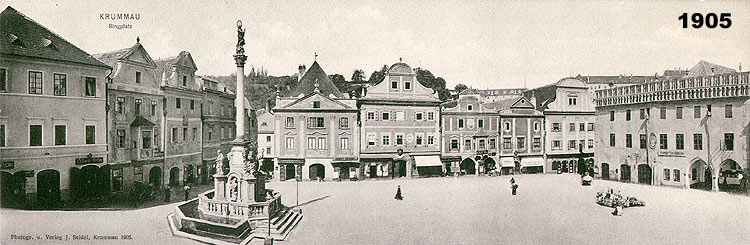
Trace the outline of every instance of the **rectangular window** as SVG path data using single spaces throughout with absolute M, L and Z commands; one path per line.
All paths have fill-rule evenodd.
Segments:
M 569 105 L 576 105 L 577 103 L 577 98 L 575 97 L 569 97 Z
M 321 106 L 320 101 L 314 101 L 313 104 L 313 108 L 320 108 Z
M 293 128 L 295 127 L 294 118 L 292 117 L 286 117 L 285 124 L 285 128 Z
M 340 119 L 340 128 L 345 129 L 349 128 L 348 118 L 344 117 L 343 117 L 341 118 Z
M 151 101 L 151 115 L 154 116 L 156 115 L 157 102 L 155 101 Z
M 180 109 L 181 107 L 181 100 L 180 98 L 176 98 L 175 101 L 175 105 L 177 109 Z
M 674 176 L 673 180 L 676 182 L 680 182 L 680 176 L 681 178 L 680 171 L 679 169 L 674 169 L 673 172 L 673 178 Z
M 471 150 L 472 148 L 472 143 L 471 139 L 465 139 L 464 146 L 464 150 Z
M 66 125 L 56 125 L 54 126 L 55 132 L 55 145 L 66 145 L 67 138 L 66 133 Z
M 584 132 L 585 130 L 585 123 L 579 123 L 579 131 Z
M 422 145 L 423 143 L 423 136 L 419 135 L 417 135 L 416 138 L 416 145 Z
M 512 144 L 511 139 L 510 137 L 506 137 L 504 138 L 503 139 L 503 149 L 512 149 Z
M 702 150 L 702 134 L 695 134 L 693 135 L 694 143 L 694 150 Z
M 142 100 L 140 99 L 135 99 L 135 103 L 134 107 L 135 111 L 135 115 L 140 115 L 141 111 Z
M 614 111 L 610 111 L 610 121 L 614 121 L 615 119 L 615 113 Z
M 0 125 L 0 147 L 6 147 L 6 133 L 5 135 L 6 130 L 6 126 L 4 125 Z
M 728 151 L 732 151 L 734 148 L 734 134 L 732 133 L 725 133 L 724 136 L 724 149 Z
M 96 133 L 95 126 L 93 125 L 86 125 L 85 128 L 85 143 L 88 144 L 95 144 Z
M 640 119 L 642 119 L 642 120 L 646 118 L 646 109 L 644 108 L 640 108 Z
M 340 149 L 344 150 L 348 150 L 350 149 L 349 138 L 347 137 L 342 137 L 340 141 Z
M 96 78 L 88 77 L 86 77 L 85 80 L 85 96 L 90 97 L 95 97 L 97 96 L 96 89 Z
M 552 141 L 552 149 L 562 149 L 561 142 L 560 140 L 556 140 Z
M 429 145 L 433 145 L 434 143 L 434 139 L 435 137 L 431 135 L 428 135 L 427 138 L 427 144 Z
M 626 111 L 626 121 L 630 121 L 631 119 L 631 111 L 632 110 L 628 109 Z
M 593 139 L 589 139 L 588 142 L 588 148 L 590 148 L 590 149 L 594 147 L 594 143 Z
M 135 83 L 140 84 L 141 82 L 141 72 L 136 71 L 135 76 Z
M 142 131 L 142 148 L 145 149 L 151 149 L 152 145 L 152 135 L 151 131 Z
M 403 111 L 396 111 L 395 114 L 395 120 L 397 121 L 401 121 L 405 120 L 405 112 Z
M 398 82 L 396 81 L 392 81 L 391 84 L 391 89 L 398 89 Z
M 468 106 L 467 104 L 467 109 L 468 111 L 472 111 L 473 109 L 473 105 L 469 104 Z
M 7 90 L 7 69 L 5 68 L 0 68 L 0 92 L 8 91 Z
M 626 134 L 626 147 L 628 148 L 632 148 L 632 134 Z
M 533 140 L 533 148 L 540 148 L 541 146 L 541 138 L 539 137 L 535 137 Z
M 684 150 L 684 134 L 676 134 L 676 150 Z
M 179 139 L 179 129 L 177 128 L 172 128 L 172 143 L 178 143 Z
M 482 119 L 478 119 L 477 124 L 478 128 L 483 128 L 484 126 L 484 120 Z
M 417 112 L 415 115 L 415 120 L 421 121 L 422 119 L 423 121 L 423 113 L 421 112 Z
M 311 117 L 307 119 L 307 127 L 312 129 L 325 128 L 325 122 L 324 117 Z
M 489 149 L 493 150 L 496 149 L 496 140 L 494 139 L 489 139 Z
M 451 139 L 450 149 L 453 150 L 458 150 L 459 148 L 459 143 L 458 139 Z
M 182 86 L 185 87 L 187 86 L 187 76 L 182 76 Z
M 731 104 L 727 104 L 725 107 L 725 118 L 732 118 L 733 116 L 732 106 L 733 107 Z
M 427 120 L 433 121 L 434 119 L 434 112 L 428 112 L 427 115 Z
M 615 134 L 611 133 L 610 136 L 610 145 L 611 147 L 615 147 L 616 145 L 616 138 Z
M 266 147 L 266 152 L 265 150 L 266 155 L 271 155 L 272 153 L 272 148 L 270 147 Z
M 28 80 L 29 86 L 29 91 L 28 89 L 29 94 L 42 94 L 43 92 L 43 77 L 42 72 L 30 71 L 29 72 Z
M 195 101 L 191 99 L 190 102 L 190 109 L 193 110 L 195 109 Z
M 404 139 L 403 134 L 397 134 L 396 137 L 396 145 L 403 145 L 404 141 Z
M 576 131 L 575 123 L 570 123 L 569 126 L 569 131 L 573 132 Z
M 569 140 L 568 143 L 568 147 L 569 151 L 571 149 L 577 149 L 576 144 L 576 140 Z
M 669 181 L 671 176 L 670 169 L 664 169 L 664 179 L 665 181 Z
M 594 131 L 594 123 L 589 123 L 588 126 L 588 131 Z
M 121 191 L 123 187 L 123 178 L 122 169 L 113 169 L 112 172 L 112 185 L 113 191 Z
M 667 134 L 660 134 L 660 149 L 668 149 L 668 138 Z
M 367 120 L 375 120 L 375 112 L 367 112 Z
M 198 128 L 194 127 L 192 129 L 192 140 L 195 141 L 197 140 L 197 136 L 198 134 L 197 129 Z
M 183 142 L 187 142 L 188 140 L 188 128 L 183 128 Z
M 287 137 L 285 143 L 286 148 L 289 149 L 294 149 L 294 138 L 292 137 Z
M 458 125 L 459 129 L 460 129 L 464 128 L 464 119 L 459 119 L 458 121 Z
M 560 132 L 561 130 L 561 124 L 559 123 L 552 123 L 552 131 L 555 132 Z
M 381 119 L 384 120 L 390 120 L 390 113 L 388 112 L 383 112 L 381 115 Z
M 676 107 L 676 119 L 682 119 L 683 117 L 683 107 Z
M 517 137 L 517 149 L 524 149 L 525 147 L 525 137 Z
M 42 125 L 30 125 L 29 128 L 29 145 L 32 146 L 42 146 Z
M 411 88 L 411 82 L 409 81 L 405 81 L 404 84 L 404 89 L 406 90 L 410 90 Z
M 66 96 L 66 89 L 67 91 L 66 84 L 66 75 L 64 74 L 53 74 L 53 95 L 60 96 Z
M 389 136 L 390 135 L 382 135 L 382 145 L 386 146 L 389 145 L 390 145 Z
M 123 97 L 118 97 L 117 100 L 117 104 L 116 109 L 119 114 L 123 114 L 124 112 L 124 108 L 125 98 Z
M 639 148 L 642 149 L 646 149 L 647 145 L 647 135 L 645 134 L 640 134 L 639 137 L 640 145 L 639 143 Z
M 117 148 L 125 148 L 125 130 L 121 129 L 118 129 L 117 132 L 117 140 L 116 144 Z
M 694 106 L 694 118 L 701 118 L 701 107 L 699 106 Z
M 308 137 L 308 149 L 317 149 L 317 139 L 314 137 Z
M 666 119 L 666 115 L 667 113 L 666 111 L 666 107 L 660 107 L 660 119 Z

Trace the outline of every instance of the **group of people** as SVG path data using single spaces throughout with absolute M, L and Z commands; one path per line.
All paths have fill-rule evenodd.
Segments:
M 611 188 L 606 191 L 601 191 L 597 192 L 597 203 L 604 206 L 611 207 L 615 210 L 612 213 L 613 215 L 620 216 L 622 215 L 622 211 L 624 207 L 628 207 L 645 206 L 645 202 L 641 201 L 634 197 L 623 196 L 620 191 L 616 191 Z

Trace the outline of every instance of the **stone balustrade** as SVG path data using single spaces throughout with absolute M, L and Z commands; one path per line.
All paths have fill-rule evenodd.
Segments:
M 742 72 L 740 73 L 734 73 L 696 77 L 678 78 L 666 80 L 655 80 L 640 84 L 612 88 L 596 90 L 595 95 L 596 107 L 641 103 L 666 101 L 729 97 L 746 96 L 750 96 L 750 72 Z
M 222 217 L 230 217 L 234 218 L 255 220 L 256 219 L 266 219 L 277 212 L 281 209 L 281 196 L 277 193 L 270 199 L 264 202 L 231 202 L 227 200 L 213 199 L 213 191 L 201 194 L 199 198 L 199 210 L 204 214 Z

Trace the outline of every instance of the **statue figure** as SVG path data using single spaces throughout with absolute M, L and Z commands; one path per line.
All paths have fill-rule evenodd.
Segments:
M 224 156 L 221 152 L 221 150 L 217 150 L 217 158 L 215 161 L 215 165 L 216 173 L 221 174 L 223 175 L 224 173 L 223 168 L 224 170 Z
M 242 27 L 242 22 L 238 20 L 237 25 L 238 38 L 238 42 L 236 46 L 236 51 L 238 55 L 244 54 L 244 47 L 243 47 L 245 44 L 244 37 L 245 31 Z
M 237 201 L 238 188 L 237 179 L 235 176 L 230 182 L 229 184 L 229 188 L 230 192 L 229 195 L 229 199 L 232 201 Z

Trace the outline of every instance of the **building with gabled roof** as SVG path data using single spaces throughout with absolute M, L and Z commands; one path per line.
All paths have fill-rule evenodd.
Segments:
M 416 73 L 408 64 L 399 61 L 388 68 L 382 81 L 367 88 L 364 95 L 356 101 L 360 112 L 361 124 L 361 151 L 360 156 L 362 163 L 363 175 L 369 178 L 396 177 L 412 176 L 415 169 L 420 176 L 435 175 L 443 175 L 445 170 L 440 158 L 440 101 L 437 94 L 433 89 L 425 87 L 417 80 Z
M 507 99 L 489 103 L 484 106 L 497 111 L 499 116 L 499 137 L 500 141 L 499 154 L 499 165 L 503 174 L 518 173 L 543 173 L 545 164 L 543 143 L 544 141 L 544 128 L 543 130 L 544 114 L 537 110 L 532 100 L 519 95 L 519 97 Z
M 139 37 L 132 47 L 94 55 L 98 59 L 114 68 L 107 78 L 107 95 L 109 103 L 107 114 L 108 121 L 107 130 L 110 137 L 109 144 L 109 163 L 112 173 L 112 193 L 124 197 L 130 197 L 135 189 L 141 189 L 147 184 L 159 189 L 164 186 L 164 145 L 161 139 L 164 134 L 161 121 L 163 116 L 163 93 L 161 87 L 161 80 L 155 77 L 156 64 L 142 45 Z
M 442 158 L 448 173 L 473 175 L 488 172 L 499 167 L 498 142 L 498 133 L 499 117 L 495 105 L 487 101 L 484 94 L 477 92 L 468 92 L 464 91 L 458 95 L 458 99 L 442 103 L 441 108 L 441 144 Z
M 299 74 L 304 74 L 292 91 L 282 97 L 277 91 L 276 102 L 273 109 L 274 123 L 275 151 L 274 155 L 277 166 L 274 171 L 274 175 L 281 181 L 295 178 L 313 180 L 347 179 L 357 177 L 359 172 L 359 153 L 356 100 L 351 99 L 337 89 L 316 60 L 307 71 L 301 70 Z
M 2 206 L 19 205 L 22 200 L 42 206 L 54 206 L 64 204 L 60 201 L 88 199 L 108 195 L 110 188 L 110 172 L 107 165 L 106 112 L 105 83 L 110 67 L 12 7 L 7 7 L 0 15 L 0 153 L 2 188 Z

